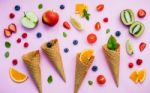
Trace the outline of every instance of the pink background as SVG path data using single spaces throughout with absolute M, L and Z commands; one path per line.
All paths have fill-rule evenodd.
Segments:
M 40 49 L 40 46 L 42 43 L 54 38 L 59 38 L 60 47 L 66 75 L 67 81 L 65 84 L 45 57 L 41 51 L 41 63 L 42 79 L 43 93 L 49 93 L 47 92 L 56 93 L 73 93 L 74 88 L 75 60 L 76 54 L 86 48 L 93 48 L 95 51 L 95 62 L 91 65 L 97 65 L 99 69 L 97 72 L 92 72 L 90 69 L 78 93 L 111 93 L 109 92 L 116 93 L 150 93 L 149 85 L 150 87 L 150 72 L 149 61 L 150 49 L 149 45 L 150 41 L 149 37 L 150 31 L 149 33 L 150 25 L 150 1 L 148 0 L 0 0 L 0 28 L 1 32 L 0 37 L 0 54 L 1 52 L 0 59 L 0 93 L 38 93 L 38 92 L 31 79 L 29 75 L 21 58 L 21 55 L 25 53 L 33 50 Z M 117 38 L 118 41 L 121 45 L 121 50 L 120 73 L 120 83 L 119 88 L 116 87 L 102 51 L 101 46 L 107 42 L 108 37 L 112 34 L 114 35 L 117 30 L 121 30 L 121 36 Z M 128 28 L 123 25 L 120 21 L 119 15 L 121 11 L 128 8 L 134 10 L 136 20 L 139 20 L 145 24 L 145 31 L 143 35 L 139 38 L 133 38 L 128 32 Z M 37 27 L 32 30 L 28 30 L 22 27 L 20 20 L 23 15 L 23 11 L 33 10 L 39 17 L 39 23 Z M 9 68 L 13 66 L 11 62 L 13 58 L 17 58 L 19 62 L 15 68 L 27 74 L 29 78 L 26 82 L 18 84 L 12 81 L 9 76 Z M 41 17 L 43 12 L 47 10 L 47 9 L 51 9 L 58 12 L 60 16 L 59 23 L 54 27 L 48 27 L 44 25 L 41 21 Z M 128 77 L 134 68 L 139 70 L 142 68 L 147 68 L 147 76 L 145 82 L 142 84 L 134 84 Z M 89 13 L 91 13 L 90 21 L 86 21 L 85 19 L 81 19 L 78 15 L 74 14 L 75 4 L 80 2 L 86 3 L 89 7 Z M 62 23 L 65 21 L 69 21 L 71 15 L 76 18 L 84 25 L 84 31 L 80 32 L 76 31 L 71 25 L 71 30 L 67 30 L 63 28 Z M 16 23 L 18 30 L 17 34 L 13 34 L 11 38 L 6 39 L 3 34 L 3 29 L 7 27 L 12 22 Z M 126 52 L 125 47 L 125 41 L 130 38 L 133 43 L 135 49 L 135 53 L 133 56 L 129 56 Z M 95 44 L 91 45 L 87 43 L 86 38 L 89 33 L 94 33 L 97 35 L 98 39 Z M 106 85 L 98 85 L 96 81 L 96 77 L 100 74 L 104 74 L 107 80 Z M 144 62 L 140 67 L 135 64 L 133 69 L 130 69 L 128 67 L 128 62 L 135 62 L 137 58 L 142 58 Z M 145 9 L 147 11 L 147 15 L 144 19 L 139 19 L 136 15 L 137 11 L 141 8 Z M 20 37 L 23 32 L 28 32 L 28 38 L 24 40 L 23 39 L 21 44 L 17 44 L 16 41 L 17 38 Z M 139 52 L 138 45 L 143 41 L 147 43 L 147 47 L 143 53 Z M 95 8 L 99 3 L 103 3 L 105 6 L 104 12 L 97 12 Z M 98 21 L 100 21 L 102 25 L 102 29 L 97 32 L 94 28 L 94 24 Z M 4 41 L 10 41 L 13 46 L 9 49 L 4 48 Z M 48 84 L 47 79 L 48 75 L 53 75 L 53 82 L 50 84 Z M 21 10 L 16 12 L 13 7 L 17 4 L 21 5 Z M 14 19 L 9 19 L 8 16 L 10 12 L 14 12 L 16 16 Z M 31 45 L 26 49 L 23 48 L 23 44 L 26 40 Z M 6 51 L 10 51 L 10 57 L 7 59 L 3 56 Z M 37 40 L 36 36 L 37 31 L 42 33 L 42 38 L 38 39 Z M 79 40 L 79 45 L 75 46 L 71 43 L 75 39 Z M 102 21 L 104 17 L 109 17 L 109 23 L 103 23 Z M 68 47 L 70 51 L 66 55 L 63 51 L 64 47 Z M 43 3 L 43 9 L 39 10 L 36 6 L 40 3 Z M 60 11 L 59 6 L 60 4 L 65 4 L 65 9 Z M 105 34 L 105 30 L 109 27 L 111 30 L 110 34 Z M 88 80 L 93 80 L 94 84 L 91 86 L 88 85 Z M 67 39 L 62 36 L 63 32 L 66 32 L 68 35 Z

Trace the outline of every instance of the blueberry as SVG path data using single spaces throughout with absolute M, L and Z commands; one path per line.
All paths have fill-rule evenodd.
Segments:
M 67 53 L 69 52 L 69 49 L 68 48 L 64 48 L 64 52 Z
M 60 5 L 60 9 L 64 9 L 66 7 L 63 5 L 64 4 Z
M 20 10 L 20 6 L 18 5 L 16 5 L 15 8 L 16 11 L 19 11 Z
M 98 67 L 97 66 L 93 66 L 92 69 L 92 71 L 96 72 L 98 69 Z
M 39 32 L 36 34 L 37 38 L 41 38 L 42 36 L 43 35 Z
M 73 44 L 76 45 L 78 44 L 78 40 L 73 40 Z
M 118 37 L 122 34 L 121 33 L 120 31 L 116 31 L 115 35 Z
M 51 42 L 48 42 L 47 45 L 48 48 L 51 48 L 52 44 Z

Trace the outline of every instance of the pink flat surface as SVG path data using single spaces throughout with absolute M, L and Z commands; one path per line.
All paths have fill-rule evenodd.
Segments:
M 41 51 L 41 61 L 42 81 L 43 93 L 49 93 L 47 92 L 56 93 L 73 93 L 74 88 L 75 60 L 76 54 L 86 48 L 93 48 L 95 51 L 94 56 L 95 54 L 95 62 L 91 65 L 97 65 L 99 69 L 97 72 L 93 72 L 90 67 L 90 69 L 80 88 L 79 93 L 124 93 L 150 93 L 150 77 L 149 79 L 150 73 L 149 61 L 150 49 L 149 45 L 150 43 L 150 14 L 149 16 L 150 11 L 149 6 L 150 0 L 112 0 L 95 0 L 20 0 L 0 0 L 0 28 L 1 32 L 0 37 L 0 54 L 1 52 L 0 59 L 0 93 L 38 93 L 38 92 L 21 58 L 21 55 L 28 52 L 33 50 L 40 49 L 40 45 L 45 42 L 49 40 L 54 38 L 58 38 L 60 46 L 60 51 L 62 55 L 67 82 L 65 84 L 62 80 L 58 75 L 52 66 L 48 61 Z M 102 51 L 102 45 L 106 43 L 110 35 L 114 35 L 117 30 L 121 30 L 121 36 L 117 38 L 118 41 L 121 45 L 121 50 L 120 73 L 120 79 L 119 88 L 116 87 L 109 69 L 105 58 Z M 128 8 L 131 9 L 135 12 L 135 19 L 140 21 L 144 23 L 145 27 L 145 31 L 143 35 L 139 38 L 133 38 L 128 32 L 128 28 L 123 25 L 120 21 L 119 15 L 121 11 Z M 20 20 L 23 15 L 23 11 L 33 10 L 39 17 L 39 23 L 37 27 L 32 30 L 28 30 L 22 27 Z M 14 66 L 15 68 L 27 74 L 29 77 L 27 81 L 19 84 L 12 81 L 9 76 L 9 67 L 14 67 L 11 62 L 13 58 L 17 58 L 19 62 L 17 66 Z M 48 27 L 43 24 L 41 20 L 42 13 L 48 9 L 51 9 L 58 12 L 60 16 L 60 19 L 57 25 L 53 27 Z M 143 84 L 135 84 L 128 78 L 133 69 L 136 69 L 140 69 L 145 67 L 147 70 L 147 75 L 146 79 Z M 89 13 L 91 13 L 90 21 L 86 21 L 85 19 L 81 19 L 79 16 L 74 13 L 75 4 L 80 2 L 86 3 L 89 7 Z M 84 25 L 84 32 L 79 32 L 71 26 L 71 30 L 67 30 L 63 28 L 62 23 L 65 21 L 69 21 L 71 15 L 76 18 Z M 3 34 L 3 29 L 8 26 L 12 22 L 16 24 L 18 29 L 17 33 L 12 35 L 12 37 L 8 39 L 5 38 Z M 132 42 L 135 49 L 135 53 L 133 56 L 129 56 L 126 52 L 125 47 L 125 43 L 127 39 L 131 39 Z M 95 33 L 98 38 L 96 43 L 92 45 L 87 43 L 86 38 L 89 33 Z M 100 74 L 104 74 L 107 80 L 106 85 L 98 85 L 96 81 L 96 77 Z M 141 8 L 146 9 L 147 13 L 145 18 L 141 19 L 136 16 L 137 11 Z M 24 32 L 28 33 L 28 38 L 23 40 L 21 44 L 17 44 L 15 40 Z M 139 52 L 138 47 L 141 41 L 147 42 L 147 46 L 143 53 Z M 103 3 L 105 6 L 104 12 L 97 12 L 95 8 L 99 3 Z M 101 30 L 97 32 L 94 28 L 94 24 L 98 21 L 101 21 L 102 26 Z M 10 41 L 13 46 L 9 49 L 4 48 L 4 41 Z M 141 66 L 137 66 L 135 62 L 137 58 L 142 58 L 144 62 Z M 47 79 L 48 75 L 53 75 L 53 82 L 50 84 L 48 84 Z M 14 11 L 14 6 L 18 4 L 21 6 L 21 11 Z M 129 70 L 128 66 L 128 62 L 132 62 L 135 64 L 134 68 Z M 10 51 L 10 57 L 7 59 L 3 56 L 6 51 Z M 27 49 L 23 48 L 23 43 L 28 41 L 30 45 Z M 42 33 L 42 38 L 38 39 L 37 40 L 36 36 L 37 31 Z M 75 46 L 71 43 L 75 39 L 79 40 L 79 45 Z M 12 12 L 16 15 L 14 19 L 9 19 L 9 13 Z M 40 3 L 43 3 L 43 9 L 39 10 L 36 6 Z M 59 7 L 60 3 L 65 5 L 65 10 L 60 10 Z M 109 17 L 109 22 L 105 23 L 102 21 L 104 17 Z M 88 84 L 88 80 L 91 80 L 95 83 L 90 87 Z M 108 28 L 112 29 L 109 34 L 105 34 L 105 30 Z M 62 36 L 63 32 L 66 32 L 68 35 L 67 39 Z M 63 49 L 67 47 L 70 51 L 64 54 Z

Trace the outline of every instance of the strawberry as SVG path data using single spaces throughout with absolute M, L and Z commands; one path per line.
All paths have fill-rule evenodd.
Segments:
M 64 28 L 69 29 L 70 29 L 70 25 L 66 20 L 63 24 Z
M 12 33 L 16 33 L 17 31 L 16 25 L 14 23 L 10 23 L 12 24 L 8 25 L 8 28 Z
M 13 33 L 9 31 L 11 30 L 5 29 L 4 28 L 4 33 L 5 37 L 10 37 L 12 34 Z
M 140 52 L 141 52 L 145 49 L 146 45 L 146 43 L 142 42 L 141 42 L 139 46 Z

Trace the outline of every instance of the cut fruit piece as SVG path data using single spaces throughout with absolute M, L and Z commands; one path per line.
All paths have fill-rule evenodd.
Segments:
M 71 17 L 70 19 L 71 23 L 75 29 L 79 30 L 77 31 L 82 31 L 83 29 L 82 25 L 74 18 Z
M 131 25 L 129 30 L 130 34 L 134 36 L 134 37 L 138 37 L 142 35 L 145 29 L 145 28 L 144 24 L 138 21 L 135 22 Z
M 79 58 L 81 62 L 88 62 L 91 58 L 93 55 L 94 50 L 92 49 L 85 49 L 87 50 L 83 50 L 80 55 L 80 58 Z
M 24 27 L 29 28 L 34 28 L 36 25 L 36 23 L 32 22 L 27 18 L 23 17 L 25 18 L 22 18 L 21 22 Z
M 87 10 L 86 11 L 88 10 L 88 6 L 84 4 L 80 3 L 81 4 L 76 4 L 75 11 L 77 14 L 80 14 L 80 16 L 83 16 L 83 10 Z
M 17 31 L 16 25 L 13 23 L 11 23 L 8 27 L 8 28 L 12 33 L 16 33 Z
M 135 70 L 130 74 L 130 78 L 133 82 L 138 83 L 138 74 L 137 70 Z
M 131 40 L 127 40 L 126 45 L 126 50 L 129 55 L 133 55 L 134 53 L 134 49 L 130 41 Z
M 19 71 L 14 68 L 10 68 L 9 70 L 10 78 L 14 81 L 18 83 L 21 83 L 27 80 L 28 76 L 23 73 Z
M 8 38 L 12 35 L 11 31 L 8 29 L 4 29 L 4 36 Z
M 141 83 L 143 83 L 146 77 L 146 69 L 143 69 L 139 71 L 138 74 L 138 81 Z

